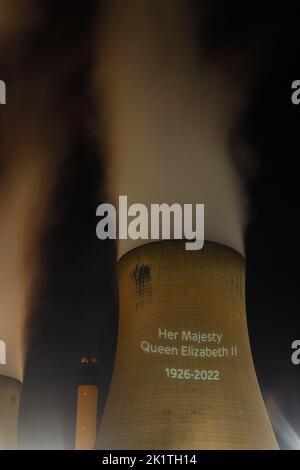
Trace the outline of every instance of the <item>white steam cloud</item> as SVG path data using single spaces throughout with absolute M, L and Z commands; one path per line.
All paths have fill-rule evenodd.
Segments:
M 110 160 L 108 171 L 108 194 L 115 200 L 120 195 L 127 195 L 129 204 L 139 202 L 148 206 L 152 203 L 205 203 L 205 238 L 231 247 L 244 254 L 243 234 L 246 220 L 246 205 L 247 199 L 242 180 L 230 152 L 229 146 L 231 134 L 244 102 L 243 92 L 222 60 L 208 60 L 206 55 L 197 49 L 194 35 L 195 25 L 185 0 L 130 0 L 126 1 L 114 0 L 109 3 L 108 10 L 100 29 L 102 33 L 96 82 L 99 99 L 105 110 L 104 127 L 108 135 L 107 143 Z M 119 245 L 119 256 L 136 246 L 140 241 L 122 240 Z
M 41 236 L 46 226 L 48 205 L 53 189 L 54 179 L 64 148 L 64 128 L 60 119 L 54 119 L 51 109 L 51 90 L 42 88 L 42 96 L 35 90 L 35 94 L 28 93 L 27 87 L 19 83 L 10 85 L 10 98 L 7 104 L 1 107 L 1 134 L 0 217 L 1 223 L 0 244 L 0 339 L 6 342 L 7 354 L 7 363 L 0 366 L 0 374 L 22 380 L 25 357 L 25 330 L 27 314 L 30 310 L 34 282 L 40 273 L 40 265 L 39 261 Z

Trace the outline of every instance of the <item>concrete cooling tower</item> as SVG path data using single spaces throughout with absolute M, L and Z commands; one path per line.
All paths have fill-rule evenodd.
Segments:
M 121 195 L 128 196 L 128 204 L 141 203 L 151 212 L 151 204 L 205 204 L 205 244 L 201 251 L 186 251 L 184 240 L 146 240 L 142 237 L 118 239 L 119 331 L 114 371 L 97 441 L 98 449 L 274 449 L 277 445 L 264 404 L 255 373 L 248 336 L 245 303 L 245 282 L 244 231 L 247 215 L 244 185 L 230 151 L 230 137 L 243 107 L 244 91 L 240 82 L 235 82 L 233 61 L 210 57 L 200 46 L 190 2 L 183 0 L 131 0 L 127 2 L 113 0 L 104 19 L 97 87 L 101 103 L 106 109 L 106 126 L 110 164 L 108 171 L 108 194 L 114 202 Z M 205 14 L 201 20 L 207 28 Z
M 252 358 L 248 335 L 245 306 L 245 260 L 239 253 L 220 244 L 206 242 L 202 251 L 186 252 L 182 241 L 163 241 L 145 245 L 128 252 L 120 259 L 118 268 L 119 280 L 120 324 L 116 358 L 112 381 L 98 440 L 100 448 L 109 449 L 275 449 L 277 445 L 267 414 L 257 380 Z
M 0 376 L 0 450 L 13 450 L 17 448 L 18 417 L 22 385 L 20 381 L 9 377 Z

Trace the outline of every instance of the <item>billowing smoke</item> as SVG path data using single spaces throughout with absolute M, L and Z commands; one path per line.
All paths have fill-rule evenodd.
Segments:
M 55 119 L 51 107 L 51 90 L 42 86 L 40 92 L 37 91 L 40 84 L 36 83 L 35 94 L 30 93 L 22 81 L 15 84 L 9 83 L 9 99 L 6 105 L 1 108 L 1 149 L 0 212 L 1 222 L 0 245 L 0 274 L 1 298 L 0 336 L 7 344 L 7 365 L 0 366 L 0 374 L 22 379 L 24 360 L 24 327 L 31 296 L 31 289 L 39 271 L 40 239 L 47 222 L 47 212 L 50 195 L 53 189 L 54 176 L 64 147 L 63 125 Z
M 140 202 L 148 206 L 152 203 L 205 203 L 205 239 L 222 243 L 244 253 L 243 235 L 247 216 L 247 198 L 243 180 L 232 155 L 230 146 L 234 129 L 244 105 L 246 96 L 245 87 L 237 78 L 240 64 L 220 55 L 214 60 L 198 42 L 196 33 L 202 25 L 194 19 L 190 3 L 183 0 L 130 0 L 126 2 L 114 0 L 110 4 L 101 27 L 102 35 L 99 66 L 96 81 L 101 103 L 106 110 L 104 124 L 108 137 L 107 146 L 110 159 L 108 174 L 108 192 L 112 198 L 127 194 L 129 203 Z M 119 251 L 120 256 L 133 246 L 132 241 L 122 240 Z M 203 12 L 203 25 L 205 22 L 205 12 Z
M 2 48 L 9 49 L 16 45 L 19 41 L 23 39 L 24 35 L 29 32 L 41 17 L 41 2 L 37 0 L 1 0 L 0 9 L 0 51 Z
M 0 107 L 0 213 L 1 223 L 0 246 L 0 339 L 5 341 L 7 346 L 7 364 L 0 367 L 0 374 L 22 379 L 26 345 L 30 340 L 31 324 L 26 328 L 29 312 L 34 311 L 33 304 L 37 291 L 37 284 L 42 282 L 46 269 L 43 257 L 45 250 L 42 244 L 50 222 L 58 218 L 51 213 L 52 202 L 55 197 L 54 186 L 60 184 L 65 163 L 80 132 L 84 134 L 86 111 L 85 79 L 91 53 L 87 38 L 89 33 L 88 23 L 91 13 L 79 14 L 74 5 L 72 10 L 78 22 L 77 29 L 73 17 L 69 15 L 69 2 L 40 0 L 2 0 L 0 7 L 0 79 L 6 81 L 7 103 Z M 33 322 L 35 330 L 39 330 L 41 321 L 36 317 Z M 57 10 L 61 16 L 57 23 Z
M 274 430 L 281 440 L 285 449 L 300 450 L 300 437 L 296 430 L 293 427 L 284 414 L 275 398 L 269 394 L 266 400 L 269 412 L 272 418 L 272 422 Z
M 27 316 L 30 310 L 34 291 L 33 286 L 41 272 L 41 240 L 49 219 L 48 210 L 58 168 L 64 154 L 69 124 L 66 107 L 60 109 L 58 90 L 65 73 L 60 64 L 56 65 L 62 73 L 56 74 L 49 59 L 45 60 L 41 57 L 28 55 L 26 48 L 36 27 L 40 25 L 43 16 L 36 0 L 7 1 L 0 2 L 0 37 L 1 79 L 5 80 L 7 92 L 7 103 L 0 107 L 0 216 L 1 223 L 0 244 L 0 337 L 6 344 L 6 364 L 0 366 L 0 374 L 16 378 L 22 381 L 25 357 L 25 331 Z

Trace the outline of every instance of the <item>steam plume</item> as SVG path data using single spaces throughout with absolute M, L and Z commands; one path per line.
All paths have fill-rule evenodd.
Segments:
M 41 16 L 41 3 L 37 0 L 1 0 L 0 9 L 0 50 L 3 48 L 8 48 L 13 45 L 15 46 L 18 41 L 23 38 L 26 33 L 34 26 Z
M 57 117 L 52 104 L 55 100 L 48 82 L 36 81 L 33 94 L 28 92 L 28 76 L 22 80 L 9 83 L 9 99 L 6 105 L 1 107 L 1 141 L 0 214 L 1 222 L 0 245 L 0 312 L 0 333 L 7 346 L 7 364 L 0 367 L 0 373 L 22 380 L 25 354 L 24 340 L 26 319 L 32 294 L 32 286 L 39 272 L 40 240 L 48 219 L 47 210 L 54 182 L 54 177 L 64 150 L 65 138 L 65 128 Z M 31 76 L 30 83 L 35 79 Z
M 244 253 L 243 233 L 247 216 L 247 200 L 245 188 L 230 151 L 230 141 L 234 127 L 245 102 L 244 89 L 234 77 L 234 66 L 229 71 L 225 61 L 221 58 L 210 60 L 205 51 L 196 48 L 195 23 L 184 0 L 167 0 L 163 2 L 150 0 L 131 0 L 127 2 L 115 0 L 110 3 L 104 23 L 97 82 L 100 99 L 106 108 L 106 120 L 104 124 L 108 135 L 108 145 L 111 161 L 108 171 L 108 191 L 113 198 L 123 194 L 128 195 L 129 203 L 140 202 L 145 204 L 167 202 L 204 203 L 206 207 L 206 239 L 222 243 Z M 131 241 L 121 241 L 120 255 L 133 247 Z

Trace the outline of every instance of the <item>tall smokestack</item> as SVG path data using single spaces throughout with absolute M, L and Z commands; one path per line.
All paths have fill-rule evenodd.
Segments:
M 277 445 L 262 398 L 253 364 L 247 328 L 245 304 L 245 266 L 243 237 L 246 217 L 246 193 L 230 151 L 230 136 L 244 102 L 242 87 L 234 82 L 223 61 L 210 60 L 201 49 L 197 52 L 193 32 L 195 28 L 186 0 L 152 0 L 124 2 L 113 0 L 105 21 L 98 80 L 100 100 L 107 105 L 106 123 L 111 165 L 108 172 L 108 192 L 115 201 L 119 195 L 127 195 L 129 205 L 136 202 L 146 204 L 149 214 L 151 203 L 205 203 L 205 228 L 206 242 L 202 251 L 185 251 L 184 241 L 173 240 L 148 243 L 144 240 L 120 240 L 118 270 L 120 313 L 119 335 L 113 376 L 97 442 L 99 448 L 108 449 L 276 449 Z
M 98 371 L 96 359 L 82 358 L 79 371 L 79 380 L 77 400 L 77 412 L 76 435 L 76 450 L 90 450 L 94 448 L 96 439 L 97 416 L 98 406 L 98 378 L 97 373 Z

